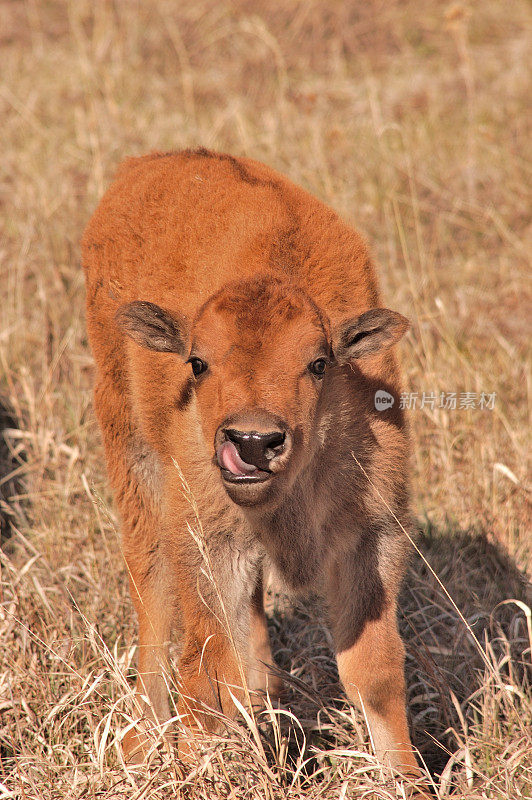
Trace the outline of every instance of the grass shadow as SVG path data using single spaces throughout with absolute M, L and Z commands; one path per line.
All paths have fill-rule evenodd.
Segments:
M 11 429 L 17 429 L 18 425 L 13 410 L 6 399 L 0 396 L 0 545 L 1 549 L 9 541 L 14 531 L 14 523 L 17 518 L 22 518 L 23 512 L 20 499 L 25 490 L 19 469 L 24 463 L 23 457 L 14 447 L 8 432 Z
M 512 697 L 501 691 L 504 684 L 529 691 L 532 681 L 530 646 L 525 615 L 510 599 L 531 604 L 530 583 L 502 547 L 481 533 L 450 530 L 438 531 L 430 528 L 422 533 L 418 544 L 421 551 L 445 588 L 439 582 L 420 555 L 414 556 L 406 577 L 400 599 L 400 626 L 407 650 L 406 673 L 414 741 L 430 770 L 439 773 L 465 733 L 464 726 L 479 724 L 489 704 L 492 721 L 511 713 Z
M 444 590 L 419 553 L 414 553 L 401 591 L 399 623 L 406 648 L 406 674 L 413 741 L 432 774 L 439 775 L 464 734 L 463 726 L 478 724 L 485 711 L 500 721 L 511 709 L 513 699 L 501 690 L 503 684 L 516 687 L 528 694 L 531 686 L 530 647 L 525 615 L 510 599 L 530 603 L 530 584 L 502 548 L 482 534 L 451 530 L 439 531 L 430 529 L 422 532 L 418 542 L 421 552 L 443 584 Z M 314 597 L 291 603 L 281 596 L 269 621 L 274 659 L 283 671 L 286 684 L 284 704 L 300 720 L 307 742 L 320 748 L 349 746 L 353 739 L 353 730 L 345 714 L 346 700 L 340 685 L 330 636 L 321 604 Z M 291 741 L 294 759 L 302 746 L 302 735 L 292 728 L 286 734 Z M 361 724 L 356 735 L 366 735 L 365 727 Z

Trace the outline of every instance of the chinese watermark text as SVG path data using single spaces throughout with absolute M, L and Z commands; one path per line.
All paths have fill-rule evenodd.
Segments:
M 463 410 L 467 409 L 494 410 L 496 398 L 496 392 L 457 392 L 432 391 L 428 392 L 402 392 L 399 399 L 399 409 L 429 409 L 433 410 L 437 408 L 448 410 Z

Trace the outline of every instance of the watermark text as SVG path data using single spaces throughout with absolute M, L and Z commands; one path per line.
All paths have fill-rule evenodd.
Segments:
M 482 410 L 494 410 L 496 399 L 496 392 L 472 392 L 468 391 L 460 392 L 430 391 L 432 392 L 402 392 L 399 399 L 399 409 L 429 409 L 434 410 L 438 408 L 452 411 L 457 410 L 475 409 Z

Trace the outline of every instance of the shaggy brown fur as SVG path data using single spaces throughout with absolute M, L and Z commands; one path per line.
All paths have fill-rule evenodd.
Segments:
M 82 243 L 87 285 L 87 323 L 97 367 L 95 405 L 104 438 L 108 471 L 122 519 L 124 547 L 139 624 L 139 689 L 149 697 L 152 711 L 160 721 L 170 717 L 164 678 L 165 648 L 175 623 L 182 625 L 180 709 L 189 725 L 210 724 L 206 706 L 233 713 L 228 689 L 242 684 L 238 662 L 244 663 L 252 692 L 276 692 L 262 601 L 262 568 L 272 566 L 292 590 L 319 590 L 327 602 L 340 674 L 350 699 L 363 706 L 379 758 L 397 768 L 416 770 L 405 716 L 403 647 L 396 628 L 396 599 L 408 549 L 397 519 L 408 528 L 407 438 L 398 400 L 398 373 L 392 347 L 409 325 L 401 315 L 382 308 L 375 273 L 363 240 L 330 209 L 274 171 L 251 160 L 199 150 L 172 154 L 155 154 L 126 161 L 91 220 Z M 205 539 L 205 554 L 189 531 L 197 524 L 177 464 L 195 500 Z M 376 411 L 373 397 L 379 388 L 395 396 L 394 406 Z M 128 745 L 132 757 L 141 750 L 141 741 L 131 736 Z M 227 614 L 231 637 L 221 623 Z M 205 568 L 206 553 L 215 575 Z

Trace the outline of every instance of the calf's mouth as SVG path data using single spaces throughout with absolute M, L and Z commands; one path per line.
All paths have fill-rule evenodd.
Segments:
M 274 424 L 271 419 L 267 419 L 265 424 L 263 419 L 261 427 L 265 427 L 267 431 L 261 431 L 242 424 L 238 425 L 238 420 L 232 420 L 233 424 L 227 424 L 218 430 L 215 443 L 216 462 L 220 468 L 222 480 L 229 484 L 247 485 L 266 482 L 283 469 L 289 456 L 291 445 L 291 437 L 285 425 Z
M 216 456 L 221 472 L 222 478 L 229 483 L 240 484 L 247 484 L 261 482 L 268 480 L 272 477 L 273 473 L 270 469 L 260 467 L 255 464 L 251 464 L 243 460 L 234 442 L 228 439 L 217 448 Z

